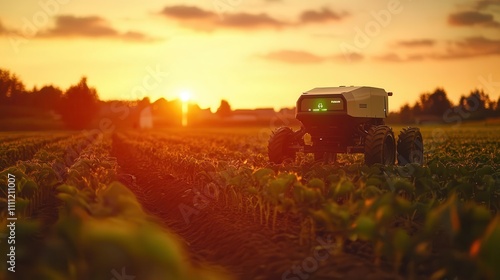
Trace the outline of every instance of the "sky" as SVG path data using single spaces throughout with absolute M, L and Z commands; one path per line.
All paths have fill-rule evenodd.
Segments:
M 29 88 L 51 84 L 65 89 L 87 76 L 89 85 L 96 88 L 101 99 L 141 99 L 147 96 L 153 101 L 162 97 L 171 100 L 187 94 L 202 107 L 216 110 L 222 98 L 228 100 L 232 108 L 293 107 L 300 94 L 315 87 L 344 86 L 376 86 L 394 92 L 389 104 L 392 112 L 406 103 L 413 104 L 420 94 L 433 91 L 438 87 L 444 88 L 453 102 L 476 88 L 485 90 L 495 101 L 500 97 L 500 0 L 444 0 L 440 1 L 414 0 L 327 1 L 323 0 L 152 0 L 148 1 L 90 0 L 1 0 L 0 5 L 0 67 L 15 73 Z

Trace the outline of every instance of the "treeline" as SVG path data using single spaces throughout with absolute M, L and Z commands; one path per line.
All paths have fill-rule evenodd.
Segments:
M 58 115 L 68 129 L 80 129 L 87 128 L 103 109 L 107 106 L 112 110 L 118 106 L 119 112 L 126 112 L 128 122 L 133 126 L 137 126 L 139 115 L 142 109 L 151 107 L 154 115 L 164 116 L 166 124 L 177 123 L 181 116 L 179 101 L 168 102 L 162 98 L 151 104 L 147 97 L 140 101 L 115 101 L 115 106 L 100 101 L 96 89 L 88 86 L 86 77 L 82 77 L 78 83 L 64 90 L 52 85 L 46 85 L 40 88 L 35 87 L 29 91 L 17 76 L 9 71 L 0 68 L 0 118 L 16 118 L 16 112 L 31 111 Z M 500 98 L 496 101 L 492 100 L 488 94 L 481 90 L 473 90 L 467 95 L 461 96 L 457 103 L 453 103 L 448 97 L 444 89 L 438 87 L 434 92 L 421 94 L 416 102 L 412 105 L 406 103 L 398 112 L 389 114 L 388 122 L 406 124 L 431 122 L 452 123 L 459 121 L 469 121 L 500 117 Z M 190 118 L 201 121 L 209 115 L 207 110 L 202 110 L 195 104 L 190 104 L 189 110 Z M 223 100 L 216 114 L 219 118 L 230 116 L 231 110 L 229 103 Z
M 140 100 L 125 100 L 101 101 L 95 88 L 88 86 L 86 77 L 82 77 L 78 83 L 65 90 L 52 85 L 46 85 L 40 88 L 35 87 L 29 91 L 22 81 L 14 74 L 7 70 L 0 68 L 0 119 L 23 119 L 56 118 L 60 119 L 65 127 L 71 129 L 83 129 L 98 126 L 101 120 L 110 120 L 114 126 L 137 128 L 141 126 L 141 120 L 151 121 L 155 115 L 155 124 L 162 126 L 173 126 L 180 125 L 182 120 L 181 101 L 177 100 L 168 101 L 161 98 L 152 103 L 147 96 Z M 202 110 L 196 103 L 188 104 L 190 123 L 200 122 L 208 115 L 209 109 Z M 222 115 L 231 108 L 222 108 Z
M 40 88 L 35 87 L 28 91 L 22 81 L 14 74 L 7 70 L 0 69 L 0 105 L 11 107 L 7 111 L 5 107 L 1 110 L 0 117 L 16 117 L 16 111 L 23 111 L 27 108 L 38 113 L 54 113 L 58 114 L 67 127 L 73 129 L 82 129 L 87 127 L 98 112 L 100 107 L 100 101 L 96 89 L 88 86 L 86 78 L 82 77 L 80 81 L 75 85 L 71 86 L 64 91 L 57 87 L 52 85 L 47 85 Z
M 496 101 L 492 100 L 489 95 L 482 90 L 477 89 L 472 91 L 467 95 L 462 95 L 456 104 L 449 99 L 445 90 L 441 88 L 437 88 L 434 92 L 421 94 L 418 99 L 413 105 L 407 104 L 400 108 L 399 112 L 390 114 L 390 122 L 396 123 L 409 124 L 430 122 L 453 123 L 460 121 L 467 121 L 482 120 L 490 118 L 500 117 L 500 98 Z

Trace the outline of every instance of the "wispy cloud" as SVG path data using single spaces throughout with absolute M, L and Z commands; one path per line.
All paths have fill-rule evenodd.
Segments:
M 343 54 L 323 55 L 319 55 L 312 53 L 308 51 L 298 50 L 279 50 L 268 53 L 264 55 L 259 55 L 260 58 L 271 61 L 292 64 L 317 64 L 327 62 L 357 62 L 364 59 L 363 55 L 356 53 L 350 55 L 349 61 Z
M 264 13 L 260 14 L 237 13 L 239 14 L 232 14 L 225 17 L 221 24 L 223 26 L 234 28 L 249 29 L 262 27 L 266 28 L 267 27 L 278 28 L 287 25 L 287 23 L 281 21 L 273 18 Z
M 436 41 L 431 39 L 416 39 L 412 40 L 402 40 L 397 42 L 396 45 L 402 47 L 410 48 L 423 47 L 431 47 L 435 45 L 436 43 Z
M 325 61 L 327 57 L 322 57 L 306 51 L 288 50 L 278 50 L 280 51 L 275 51 L 261 56 L 262 58 L 273 61 L 277 61 L 286 63 L 295 64 L 305 64 L 320 63 Z
M 477 10 L 481 10 L 489 8 L 489 7 L 500 6 L 500 0 L 479 0 L 481 1 L 477 1 L 474 6 Z
M 500 23 L 495 20 L 493 14 L 484 13 L 476 11 L 464 11 L 455 13 L 449 15 L 448 19 L 448 23 L 453 26 L 476 26 L 493 27 L 497 28 L 500 27 Z
M 129 31 L 122 33 L 112 27 L 108 21 L 103 18 L 96 16 L 79 17 L 71 15 L 65 15 L 56 17 L 55 27 L 40 32 L 38 36 L 45 38 L 79 37 L 102 38 L 106 38 L 121 39 L 129 41 L 153 41 L 154 39 L 141 32 L 133 31 Z
M 426 59 L 431 60 L 445 60 L 462 59 L 479 57 L 500 55 L 500 40 L 486 38 L 481 36 L 471 37 L 457 40 L 445 42 L 445 47 L 444 51 L 432 51 L 408 54 L 390 52 L 382 55 L 374 56 L 372 58 L 379 61 L 388 62 L 407 62 L 418 61 Z
M 200 31 L 212 31 L 219 28 L 224 29 L 246 30 L 267 29 L 279 29 L 287 27 L 295 27 L 307 24 L 323 23 L 331 21 L 339 21 L 348 15 L 347 12 L 337 13 L 327 8 L 323 8 L 319 10 L 309 10 L 303 11 L 295 22 L 291 22 L 279 19 L 265 13 L 254 14 L 250 13 L 226 13 L 222 20 L 216 13 L 193 6 L 179 5 L 165 7 L 158 13 L 171 20 L 178 22 L 181 26 Z
M 390 52 L 385 54 L 377 56 L 374 56 L 373 59 L 383 62 L 410 62 L 419 61 L 423 60 L 427 58 L 427 55 L 421 54 L 412 54 L 405 56 L 400 55 L 394 52 Z
M 434 57 L 438 59 L 445 59 L 466 58 L 496 55 L 500 55 L 500 40 L 491 39 L 480 36 L 475 37 L 471 37 L 461 40 L 457 41 L 449 42 L 448 49 L 446 53 L 442 55 L 435 55 Z
M 328 8 L 324 8 L 318 11 L 314 10 L 309 10 L 302 12 L 302 13 L 300 17 L 300 23 L 322 23 L 330 21 L 339 21 L 348 16 L 348 13 L 344 12 L 343 13 L 339 13 L 332 11 Z
M 3 26 L 2 22 L 0 20 L 0 35 L 5 34 L 7 33 L 7 29 Z
M 345 62 L 354 63 L 359 62 L 365 59 L 365 56 L 359 53 L 352 52 L 354 53 L 349 53 L 348 55 L 344 54 L 336 54 L 331 56 L 332 61 L 341 62 Z
M 181 26 L 201 31 L 212 31 L 217 28 L 236 29 L 244 29 L 279 28 L 288 24 L 286 23 L 275 19 L 264 13 L 260 14 L 239 13 L 231 14 L 225 14 L 223 21 L 216 13 L 192 6 L 177 5 L 165 7 L 160 13 L 161 15 L 178 22 Z
M 215 17 L 215 13 L 208 11 L 206 11 L 200 8 L 192 6 L 176 5 L 178 6 L 169 6 L 164 8 L 160 13 L 165 16 L 181 20 L 200 19 L 205 19 Z

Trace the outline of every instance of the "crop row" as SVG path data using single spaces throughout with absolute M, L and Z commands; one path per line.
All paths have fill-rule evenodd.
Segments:
M 68 135 L 62 135 L 58 134 L 60 135 L 56 135 L 37 137 L 30 137 L 26 139 L 23 138 L 12 141 L 5 143 L 0 144 L 0 171 L 20 160 L 27 160 L 31 158 L 39 149 L 51 143 L 54 143 L 66 137 Z
M 248 147 L 243 151 L 227 150 L 226 146 L 241 147 L 241 142 L 223 146 L 215 145 L 217 137 L 243 142 L 239 135 L 233 137 L 208 135 L 184 140 L 184 134 L 118 134 L 114 139 L 123 143 L 151 165 L 156 164 L 175 176 L 183 177 L 197 184 L 202 192 L 210 193 L 227 207 L 250 213 L 261 223 L 278 231 L 285 230 L 287 221 L 298 217 L 301 225 L 300 239 L 305 243 L 313 239 L 316 235 L 328 233 L 336 237 L 340 249 L 346 250 L 354 243 L 371 243 L 375 263 L 386 262 L 394 263 L 394 270 L 404 272 L 407 276 L 428 275 L 436 279 L 445 277 L 486 278 L 493 279 L 500 276 L 495 260 L 500 250 L 500 180 L 497 157 L 493 156 L 498 147 L 494 134 L 484 132 L 475 135 L 474 140 L 484 144 L 479 149 L 459 131 L 452 130 L 433 138 L 433 131 L 427 131 L 427 165 L 387 166 L 365 166 L 358 163 L 338 165 L 328 165 L 305 159 L 296 164 L 272 165 L 263 163 L 262 146 Z M 454 155 L 458 160 L 446 161 Z M 252 151 L 261 151 L 258 155 Z
M 52 149 L 44 149 L 39 151 L 29 164 L 40 164 L 40 166 L 31 165 L 22 170 L 19 178 L 27 177 L 35 183 L 55 186 L 55 196 L 59 202 L 59 212 L 56 222 L 50 226 L 50 230 L 44 232 L 44 236 L 40 240 L 41 226 L 39 220 L 27 219 L 27 216 L 18 217 L 18 262 L 30 266 L 24 268 L 17 279 L 110 279 L 114 277 L 131 277 L 143 279 L 223 279 L 223 276 L 205 270 L 195 269 L 189 264 L 187 256 L 177 238 L 160 227 L 155 220 L 144 212 L 131 191 L 123 185 L 116 181 L 117 167 L 116 159 L 109 155 L 111 140 L 109 136 L 101 135 L 81 145 L 81 136 L 72 140 L 71 144 L 61 142 Z M 18 188 L 19 202 L 31 203 L 42 188 L 32 188 L 33 196 L 25 196 L 26 188 L 26 184 Z M 3 172 L 19 172 L 23 163 L 19 163 L 16 170 L 12 168 Z M 69 163 L 68 154 L 72 160 L 65 168 L 61 168 L 61 163 Z
M 0 174 L 2 185 L 6 185 L 6 179 L 8 174 L 13 174 L 16 178 L 16 203 L 18 215 L 23 218 L 27 218 L 31 216 L 53 193 L 55 187 L 63 181 L 67 168 L 69 168 L 82 150 L 91 143 L 82 135 L 76 135 L 55 141 L 37 150 L 30 160 L 20 161 L 13 165 L 3 170 Z M 1 199 L 3 200 L 7 198 L 6 192 L 2 191 Z M 6 216 L 6 209 L 2 208 L 1 217 Z

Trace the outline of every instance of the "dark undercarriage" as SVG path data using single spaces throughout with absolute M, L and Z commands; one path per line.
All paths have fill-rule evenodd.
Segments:
M 385 120 L 376 118 L 356 118 L 349 116 L 344 112 L 323 112 L 319 113 L 303 112 L 299 112 L 296 117 L 303 125 L 302 130 L 297 131 L 294 137 L 298 146 L 293 148 L 303 149 L 302 151 L 306 153 L 364 153 L 364 140 L 370 128 L 375 125 L 383 125 Z M 311 135 L 312 145 L 305 145 L 302 138 L 306 133 Z

